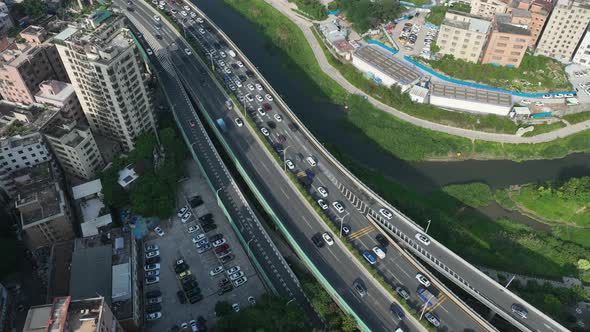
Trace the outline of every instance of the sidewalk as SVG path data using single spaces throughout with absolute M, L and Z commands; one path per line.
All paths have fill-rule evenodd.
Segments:
M 530 137 L 522 137 L 512 134 L 500 134 L 483 132 L 448 126 L 414 117 L 385 104 L 367 95 L 368 101 L 376 107 L 402 120 L 423 128 L 441 132 L 474 140 L 479 140 L 506 143 L 513 143 L 517 144 L 528 143 L 540 143 L 547 142 L 574 134 L 584 130 L 590 129 L 590 120 L 585 121 L 550 132 Z M 350 93 L 357 94 L 366 95 L 364 92 L 354 86 L 343 77 L 340 72 L 330 65 L 323 51 L 321 46 L 313 34 L 312 29 L 313 23 L 296 14 L 297 13 L 291 10 L 297 6 L 284 0 L 264 0 L 287 17 L 300 28 L 308 42 L 322 71 L 334 80 L 346 90 Z

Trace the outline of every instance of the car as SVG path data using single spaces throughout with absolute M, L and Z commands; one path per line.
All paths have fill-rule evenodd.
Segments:
M 294 164 L 290 159 L 286 159 L 285 162 L 288 169 L 293 170 L 295 169 L 295 165 Z
M 266 94 L 265 97 L 268 101 L 272 101 L 274 100 L 272 96 L 270 94 Z
M 441 325 L 439 318 L 435 314 L 430 312 L 426 312 L 425 315 L 424 315 L 428 322 L 430 322 L 433 326 L 438 327 Z
M 377 242 L 382 246 L 380 247 L 387 247 L 389 243 L 389 241 L 381 234 L 377 234 L 375 238 Z
M 430 244 L 430 240 L 426 235 L 421 233 L 417 233 L 415 236 L 415 238 L 425 245 L 429 245 Z
M 208 239 L 204 239 L 200 241 L 195 244 L 195 246 L 197 249 L 202 247 L 208 244 L 209 244 L 209 243 Z
M 217 227 L 218 226 L 214 223 L 210 223 L 208 224 L 204 224 L 202 227 L 203 232 L 205 232 L 206 233 L 216 229 Z
M 200 230 L 200 226 L 196 225 L 190 225 L 187 230 L 188 233 L 191 234 L 196 232 Z M 193 243 L 197 243 L 194 240 L 193 238 Z
M 263 102 L 264 100 L 262 96 L 260 95 L 256 95 L 256 97 L 255 97 L 258 102 Z
M 145 265 L 144 268 L 145 271 L 151 271 L 160 269 L 160 264 L 147 264 L 149 265 Z
M 282 116 L 279 114 L 275 114 L 274 117 L 277 122 L 282 122 Z
M 260 130 L 264 136 L 268 137 L 270 134 L 269 130 L 267 128 L 263 127 L 261 127 Z
M 161 237 L 165 235 L 165 232 L 161 229 L 163 228 L 157 227 L 156 228 L 155 226 L 154 231 L 157 235 Z
M 183 322 L 180 324 L 180 328 L 183 329 L 188 329 L 189 326 L 187 322 Z M 186 302 L 186 299 L 185 300 Z
M 255 305 L 256 303 L 256 301 L 254 297 L 253 296 L 249 296 L 247 299 L 250 305 Z
M 182 16 L 186 16 L 189 14 L 185 11 L 182 11 L 180 12 Z
M 189 298 L 189 302 L 192 304 L 196 303 L 202 300 L 203 299 L 203 295 L 202 294 L 199 294 L 192 296 Z M 196 331 L 198 330 L 193 330 Z
M 223 279 L 222 277 L 222 279 L 218 281 L 218 286 L 221 287 L 222 287 L 227 284 L 231 284 L 230 280 L 224 277 Z
M 190 49 L 189 48 L 185 48 L 184 51 L 187 55 L 191 55 L 192 53 Z
M 236 257 L 232 254 L 225 256 L 220 258 L 219 260 L 222 264 L 226 264 L 234 259 Z
M 330 234 L 326 232 L 327 233 L 323 233 L 322 236 L 323 240 L 329 245 L 327 246 L 331 246 L 335 243 L 334 242 Z
M 310 156 L 306 158 L 307 163 L 312 167 L 315 167 L 317 164 L 316 160 L 311 156 Z
M 384 208 L 381 208 L 379 211 L 381 215 L 388 219 L 391 219 L 393 216 L 392 212 Z
M 256 83 L 255 86 L 257 90 L 262 91 L 263 89 L 263 87 L 258 83 Z
M 161 20 L 159 16 L 156 15 L 153 17 L 155 21 L 160 21 Z
M 233 281 L 233 286 L 237 288 L 238 287 L 242 285 L 248 280 L 245 276 L 238 279 Z
M 313 235 L 311 239 L 312 241 L 316 246 L 316 247 L 321 248 L 325 245 L 325 242 L 322 237 L 322 234 L 318 233 L 317 233 Z
M 186 295 L 190 298 L 195 296 L 201 294 L 201 289 L 198 287 L 194 287 L 186 291 Z
M 241 61 L 237 61 L 236 63 L 240 69 L 241 68 L 244 67 L 243 63 Z
M 145 277 L 159 276 L 160 275 L 160 271 L 159 269 L 155 269 L 155 270 L 146 271 L 145 273 Z
M 213 220 L 213 215 L 210 213 L 208 213 L 203 215 L 198 218 L 199 220 L 199 221 L 203 222 L 204 221 Z
M 415 277 L 423 286 L 428 287 L 431 285 L 430 281 L 423 275 L 421 273 L 417 273 Z
M 146 297 L 149 298 L 158 297 L 162 295 L 161 291 L 157 289 L 156 289 L 154 290 L 153 290 L 146 292 Z
M 530 105 L 532 102 L 530 100 L 526 99 L 522 99 L 519 103 L 523 105 Z
M 190 7 L 188 5 L 184 5 L 186 6 L 183 6 L 183 9 L 187 11 L 187 12 L 190 11 Z
M 155 277 L 151 277 L 145 278 L 145 284 L 148 285 L 158 283 L 160 279 L 159 276 L 153 276 Z
M 288 127 L 292 132 L 296 132 L 298 130 L 298 126 L 297 125 L 293 123 L 289 123 L 288 126 Z
M 216 254 L 220 253 L 228 249 L 229 249 L 229 245 L 226 243 L 227 244 L 223 244 L 216 248 L 215 251 Z
M 197 15 L 193 12 L 191 12 L 190 15 L 191 18 L 195 18 Z
M 184 258 L 181 257 L 181 258 L 176 259 L 175 265 L 177 266 L 182 265 L 186 263 L 184 259 Z
M 152 251 L 159 250 L 159 246 L 155 244 L 151 244 L 147 245 L 146 243 L 145 250 L 146 251 Z
M 193 273 L 189 270 L 187 270 L 182 272 L 178 275 L 178 279 L 183 279 L 191 275 Z
M 405 313 L 398 303 L 392 303 L 390 307 L 390 310 L 394 316 L 398 318 L 400 321 L 404 319 L 405 317 Z
M 187 302 L 186 297 L 183 291 L 179 290 L 176 294 L 178 299 L 181 304 L 183 304 Z
M 222 258 L 226 256 L 231 254 L 232 253 L 232 249 L 227 249 L 218 253 L 216 253 L 218 257 L 218 258 Z
M 147 300 L 148 305 L 149 304 L 154 304 L 161 303 L 162 301 L 162 297 L 154 297 Z
M 184 206 L 178 210 L 177 215 L 180 219 L 189 209 L 189 206 Z
M 220 286 L 220 287 L 217 294 L 220 296 L 234 289 L 233 284 L 229 283 L 225 284 L 226 285 Z
M 247 87 L 250 91 L 254 91 L 255 89 L 254 85 L 252 84 L 248 84 Z
M 146 315 L 146 319 L 147 321 L 151 321 L 156 320 L 161 318 L 162 316 L 161 312 L 153 312 Z
M 229 279 L 232 281 L 236 280 L 244 276 L 244 272 L 243 271 L 239 271 L 233 274 L 229 275 Z
M 367 292 L 366 288 L 358 281 L 355 281 L 353 284 L 353 288 L 359 295 L 362 298 L 366 296 Z
M 266 114 L 265 110 L 262 108 L 258 108 L 257 110 L 260 115 L 263 116 Z
M 410 295 L 408 291 L 404 288 L 400 286 L 399 286 L 395 288 L 395 290 L 402 299 L 406 300 L 406 301 L 410 299 Z
M 351 234 L 351 231 L 350 226 L 346 225 L 342 225 L 342 235 L 346 236 L 345 237 Z
M 148 259 L 152 257 L 160 256 L 158 255 L 160 254 L 159 250 L 155 250 L 155 251 L 148 252 L 145 254 L 145 258 Z
M 576 95 L 573 93 L 568 93 L 563 95 L 565 96 L 563 97 L 568 98 L 572 98 Z
M 332 205 L 339 213 L 343 213 L 344 211 L 344 206 L 338 201 L 334 201 L 332 204 Z
M 236 273 L 241 270 L 240 266 L 234 266 L 230 268 L 226 270 L 226 272 L 228 276 Z
M 214 242 L 222 238 L 223 238 L 223 234 L 216 234 L 214 235 L 209 237 L 209 241 L 212 242 Z
M 538 102 L 535 102 L 535 106 L 540 107 L 544 106 L 544 103 L 540 101 L 536 101 Z
M 372 265 L 376 263 L 376 259 L 375 258 L 370 252 L 366 251 L 361 255 Z
M 226 67 L 226 63 L 222 60 L 221 60 L 218 62 L 219 66 L 224 67 Z
M 552 98 L 552 95 L 548 94 L 546 94 L 541 97 L 544 99 L 548 99 Z
M 247 93 L 246 98 L 249 102 L 253 102 L 254 101 L 254 97 L 250 94 L 248 94 Z M 241 86 L 241 83 L 240 84 Z
M 191 207 L 195 208 L 203 204 L 205 204 L 200 196 L 195 196 L 190 199 L 190 203 Z
M 514 303 L 511 307 L 512 312 L 513 312 L 522 318 L 525 319 L 528 317 L 528 311 L 522 306 L 518 304 Z
M 184 223 L 185 223 L 192 217 L 192 213 L 191 211 L 187 211 L 181 218 L 181 222 Z
M 318 189 L 317 190 L 320 195 L 325 198 L 328 196 L 328 192 L 327 191 L 324 187 L 320 186 L 316 188 Z
M 217 248 L 218 247 L 226 243 L 226 241 L 223 237 L 222 239 L 217 240 L 212 243 L 213 247 Z
M 189 322 L 189 323 L 191 327 L 192 332 L 197 332 L 198 330 L 197 324 L 196 320 L 192 320 L 190 321 Z
M 268 127 L 272 128 L 270 129 L 274 129 L 276 128 L 276 124 L 272 121 L 267 121 L 266 123 Z
M 380 248 L 377 246 L 375 246 L 372 250 L 374 254 L 381 259 L 384 259 L 386 256 L 385 252 Z
M 153 257 L 145 260 L 145 264 L 155 264 L 160 262 L 161 261 L 161 257 L 157 256 L 158 257 Z
M 153 52 L 152 49 L 148 48 L 146 50 L 147 54 L 151 56 L 152 54 L 153 56 Z
M 272 106 L 270 104 L 266 103 L 264 103 L 263 106 L 264 110 L 268 112 L 272 110 Z
M 188 264 L 184 263 L 183 264 L 177 265 L 174 267 L 175 273 L 179 274 L 180 273 L 184 272 L 184 271 L 188 270 L 189 267 Z
M 231 91 L 235 91 L 236 90 L 236 86 L 235 85 L 230 83 L 229 86 L 229 87 Z
M 319 206 L 320 206 L 322 210 L 327 210 L 329 207 L 327 203 L 322 199 L 318 199 L 317 202 Z

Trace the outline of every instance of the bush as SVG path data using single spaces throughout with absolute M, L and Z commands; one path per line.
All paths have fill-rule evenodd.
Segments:
M 493 194 L 490 188 L 487 184 L 481 183 L 474 183 L 455 185 L 451 185 L 443 187 L 443 191 L 459 200 L 467 205 L 474 207 L 478 207 L 487 205 L 494 201 Z

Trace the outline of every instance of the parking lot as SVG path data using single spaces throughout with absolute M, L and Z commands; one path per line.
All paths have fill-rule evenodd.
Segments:
M 387 31 L 395 42 L 399 48 L 399 55 L 418 55 L 429 58 L 430 54 L 430 43 L 436 40 L 436 35 L 438 31 L 433 27 L 430 28 L 425 25 L 424 14 L 411 19 L 400 22 L 392 29 Z
M 201 316 L 206 319 L 209 329 L 216 321 L 214 309 L 217 302 L 226 301 L 231 304 L 237 303 L 242 308 L 250 304 L 247 298 L 252 297 L 257 298 L 265 292 L 265 288 L 248 258 L 229 222 L 217 205 L 215 195 L 208 187 L 205 179 L 200 176 L 197 164 L 192 160 L 186 163 L 188 178 L 182 181 L 177 199 L 177 210 L 188 205 L 192 200 L 191 216 L 187 217 L 186 211 L 183 218 L 175 215 L 161 226 L 166 233 L 161 237 L 152 232 L 144 241 L 144 246 L 156 245 L 159 253 L 159 282 L 145 287 L 146 292 L 157 290 L 161 291 L 161 296 L 154 295 L 151 299 L 161 297 L 160 309 L 157 305 L 153 311 L 159 310 L 163 317 L 147 322 L 146 327 L 147 331 L 168 331 L 175 325 L 179 327 Z M 209 239 L 217 234 L 222 234 L 225 244 L 215 247 L 210 243 L 211 248 L 200 254 L 192 238 L 199 237 Z M 244 278 L 245 282 L 236 288 L 225 271 L 236 265 L 244 275 L 235 279 Z M 203 233 L 203 223 L 196 219 L 210 213 L 214 224 L 216 228 Z M 226 256 L 235 258 L 225 264 L 221 263 L 215 252 L 219 248 L 223 249 L 226 244 L 231 252 Z M 225 284 L 225 288 L 234 288 L 218 296 L 220 281 L 225 278 L 229 280 Z M 175 267 L 177 272 L 190 271 L 190 275 L 181 281 L 175 271 Z M 210 275 L 211 271 L 220 265 L 225 269 L 214 276 Z M 186 265 L 177 268 L 177 259 L 183 259 Z M 192 226 L 198 226 L 199 230 L 189 234 L 188 229 Z M 144 299 L 145 308 L 149 306 L 147 295 Z M 189 304 L 191 296 L 196 303 Z M 185 304 L 181 303 L 181 297 L 184 297 Z M 184 284 L 186 291 L 182 292 Z M 182 223 L 181 218 L 187 221 Z M 189 280 L 193 278 L 196 283 Z M 192 284 L 190 288 L 185 285 Z M 183 296 L 178 295 L 179 290 Z

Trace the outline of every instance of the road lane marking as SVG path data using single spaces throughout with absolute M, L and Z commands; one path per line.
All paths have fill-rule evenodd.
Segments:
M 367 234 L 368 234 L 375 229 L 372 225 L 369 225 L 359 230 L 354 232 L 347 237 L 349 241 L 355 240 Z

